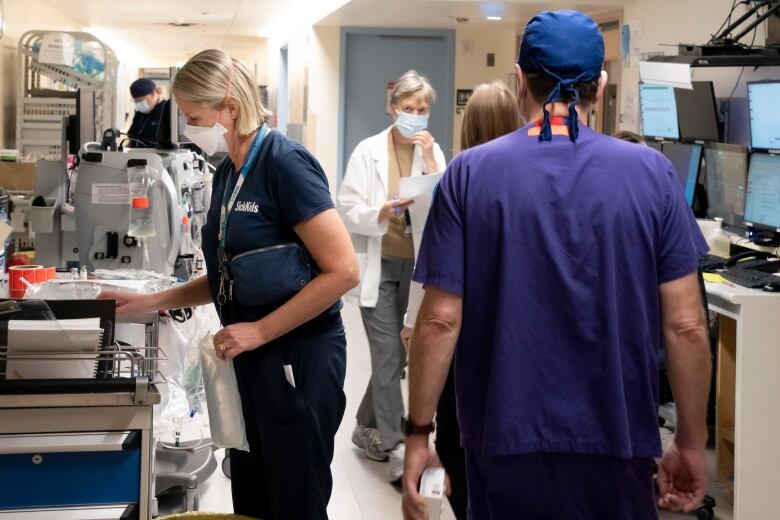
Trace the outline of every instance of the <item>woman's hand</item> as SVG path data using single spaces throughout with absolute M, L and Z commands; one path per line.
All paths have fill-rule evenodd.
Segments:
M 266 343 L 266 342 L 261 320 L 257 322 L 241 323 L 228 326 L 220 330 L 214 337 L 213 342 L 218 358 L 224 360 L 232 360 L 243 352 L 258 348 Z
M 409 353 L 411 338 L 412 338 L 413 330 L 412 328 L 404 326 L 404 327 L 400 334 L 402 343 L 407 354 Z
M 412 142 L 421 148 L 423 161 L 425 162 L 425 173 L 438 173 L 438 165 L 437 165 L 434 153 L 434 148 L 435 140 L 431 133 L 427 131 L 416 132 L 412 137 Z
M 116 311 L 119 316 L 134 314 L 142 314 L 158 310 L 156 300 L 156 294 L 143 294 L 127 292 L 113 291 L 103 291 L 98 295 L 98 299 L 108 300 L 116 300 Z
M 381 223 L 389 219 L 391 216 L 403 214 L 406 209 L 414 203 L 414 201 L 410 199 L 399 199 L 395 200 L 390 200 L 385 203 L 380 210 L 378 217 L 378 222 Z

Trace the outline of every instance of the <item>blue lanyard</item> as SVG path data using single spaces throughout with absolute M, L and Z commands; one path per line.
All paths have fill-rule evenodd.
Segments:
M 220 246 L 225 249 L 227 241 L 228 219 L 245 179 L 257 158 L 265 138 L 271 130 L 265 123 L 257 132 L 245 161 L 239 172 L 239 176 L 230 198 L 228 200 L 229 180 L 229 176 L 226 181 L 224 190 L 220 216 L 220 228 L 218 237 L 220 242 Z

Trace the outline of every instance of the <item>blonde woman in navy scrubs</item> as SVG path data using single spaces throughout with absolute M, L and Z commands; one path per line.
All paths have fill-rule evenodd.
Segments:
M 317 161 L 306 149 L 267 127 L 268 114 L 261 103 L 251 74 L 241 62 L 218 50 L 205 50 L 188 61 L 178 74 L 171 89 L 188 122 L 186 136 L 207 153 L 228 152 L 215 174 L 211 207 L 203 234 L 203 249 L 209 275 L 168 291 L 153 295 L 104 294 L 117 300 L 118 313 L 158 309 L 172 309 L 214 302 L 224 327 L 213 340 L 220 359 L 233 360 L 240 392 L 250 452 L 231 450 L 232 492 L 235 513 L 269 520 L 326 519 L 332 484 L 330 469 L 336 433 L 346 405 L 343 390 L 346 361 L 346 342 L 340 314 L 342 295 L 358 284 L 358 265 L 348 234 L 334 208 L 325 174 Z

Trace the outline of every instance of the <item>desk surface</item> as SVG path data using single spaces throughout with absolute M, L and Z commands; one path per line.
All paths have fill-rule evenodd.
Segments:
M 763 300 L 780 303 L 780 292 L 767 292 L 760 289 L 752 289 L 744 287 L 728 282 L 721 283 L 705 282 L 705 284 L 708 295 L 716 296 L 734 304 L 740 304 L 749 301 Z

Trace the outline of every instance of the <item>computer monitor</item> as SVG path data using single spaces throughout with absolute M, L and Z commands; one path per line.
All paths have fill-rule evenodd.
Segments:
M 738 227 L 744 226 L 744 206 L 747 183 L 747 148 L 739 145 L 731 145 L 716 143 L 709 143 L 705 150 L 706 185 L 708 202 L 707 216 L 710 218 L 721 217 L 727 226 Z
M 665 143 L 663 147 L 663 153 L 671 162 L 674 167 L 681 185 L 684 191 L 686 199 L 689 205 L 693 205 L 696 185 L 698 181 L 702 155 L 702 146 L 697 144 Z
M 749 170 L 747 194 L 745 205 L 745 221 L 756 226 L 761 226 L 771 228 L 775 230 L 780 230 L 780 156 L 766 154 L 754 153 L 751 157 Z
M 662 143 L 657 141 L 648 141 L 647 144 L 650 147 L 660 152 L 662 152 Z
M 66 128 L 66 139 L 68 142 L 68 154 L 77 155 L 84 144 L 88 142 L 94 142 L 96 139 L 95 120 L 95 89 L 83 87 L 78 89 L 75 97 L 76 101 L 76 113 L 68 116 L 68 120 Z
M 644 137 L 674 140 L 679 140 L 680 136 L 678 122 L 677 107 L 673 87 L 641 83 L 640 88 L 640 107 L 643 133 Z
M 717 111 L 717 104 L 714 92 L 713 82 L 708 81 L 703 82 L 692 82 L 693 90 L 689 90 L 677 88 L 674 89 L 679 125 L 680 140 L 688 142 L 700 141 L 705 142 L 720 142 L 720 135 Z
M 748 82 L 748 99 L 750 119 L 751 145 L 754 150 L 780 150 L 780 102 L 780 81 L 767 81 L 763 82 Z

